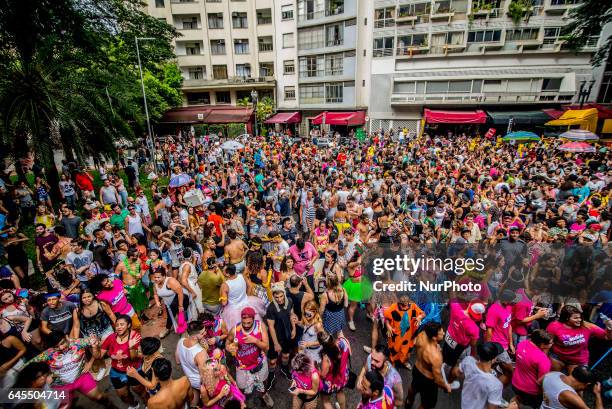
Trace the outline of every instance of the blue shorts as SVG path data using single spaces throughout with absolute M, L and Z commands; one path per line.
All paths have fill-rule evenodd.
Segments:
M 128 376 L 126 372 L 122 372 L 115 369 L 116 368 L 111 368 L 109 376 L 112 386 L 116 389 L 120 389 L 124 387 L 131 386 L 137 386 L 141 384 L 134 378 Z M 141 368 L 138 368 L 139 374 L 144 377 L 144 373 L 142 372 Z

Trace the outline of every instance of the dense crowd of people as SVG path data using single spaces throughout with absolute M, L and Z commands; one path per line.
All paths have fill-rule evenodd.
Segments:
M 36 167 L 0 178 L 0 333 L 0 389 L 23 388 L 62 392 L 61 398 L 15 405 L 39 408 L 71 407 L 78 392 L 110 408 L 115 405 L 98 383 L 106 377 L 126 407 L 240 409 L 275 405 L 270 393 L 278 376 L 291 380 L 292 409 L 347 409 L 347 393 L 361 393 L 358 409 L 412 408 L 418 399 L 420 408 L 435 408 L 440 394 L 460 389 L 461 408 L 602 408 L 612 379 L 598 378 L 600 368 L 611 368 L 612 286 L 610 263 L 612 157 L 604 145 L 588 155 L 558 152 L 555 139 L 525 145 L 460 135 L 414 137 L 405 130 L 370 133 L 365 140 L 332 137 L 324 147 L 314 143 L 319 135 L 296 142 L 281 133 L 228 145 L 214 136 L 166 137 L 152 152 L 142 145 L 130 157 L 123 147 L 112 167 L 100 162 L 93 170 L 65 160 L 58 186 L 50 186 L 44 170 Z M 453 257 L 473 257 L 472 251 L 486 254 L 483 271 L 418 271 L 421 280 L 478 283 L 479 289 L 468 294 L 453 292 L 442 300 L 424 292 L 377 291 L 367 261 L 369 254 L 383 251 L 415 255 L 414 247 L 426 245 Z M 173 364 L 162 355 L 162 340 L 171 333 L 181 334 L 173 357 L 184 376 L 172 376 Z M 372 334 L 369 345 L 350 345 L 353 330 Z M 368 354 L 365 363 L 350 360 L 354 348 L 363 348 Z M 143 337 L 145 327 L 164 320 L 160 332 Z M 384 284 L 400 281 L 395 271 L 378 277 Z M 412 371 L 409 385 L 399 372 L 402 367 Z

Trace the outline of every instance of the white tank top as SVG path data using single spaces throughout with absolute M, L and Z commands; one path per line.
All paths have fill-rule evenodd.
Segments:
M 240 274 L 234 279 L 230 280 L 226 280 L 229 289 L 228 294 L 228 305 L 234 306 L 247 303 L 248 301 L 246 293 L 247 287 L 244 277 Z
M 184 345 L 185 339 L 181 339 L 178 345 L 177 351 L 180 363 L 183 371 L 189 380 L 192 386 L 199 388 L 201 381 L 200 374 L 198 368 L 195 363 L 195 359 L 196 355 L 204 350 L 198 343 L 189 348 Z
M 575 393 L 574 389 L 561 380 L 562 372 L 551 372 L 544 376 L 542 383 L 544 399 L 541 406 L 541 409 L 565 409 L 566 407 L 561 404 L 558 399 L 561 393 L 565 391 L 569 391 Z
M 141 219 L 139 215 L 132 216 L 128 214 L 127 218 L 128 220 L 128 233 L 131 235 L 138 233 L 144 235 L 144 232 Z

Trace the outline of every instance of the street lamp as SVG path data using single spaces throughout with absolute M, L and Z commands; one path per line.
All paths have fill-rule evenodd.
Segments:
M 251 97 L 253 102 L 255 118 L 255 124 L 254 122 L 255 127 L 254 131 L 254 135 L 256 138 L 258 133 L 257 130 L 257 107 L 258 97 L 258 93 L 257 91 L 253 89 L 251 92 Z
M 148 134 L 148 140 L 151 150 L 151 154 L 154 155 L 155 149 L 154 138 L 151 127 L 146 96 L 146 93 L 144 83 L 143 74 L 140 56 L 139 52 L 139 48 L 138 41 L 146 41 L 155 40 L 155 38 L 147 37 L 135 37 L 135 41 L 137 56 L 138 64 L 140 75 L 144 104 L 145 111 L 147 124 Z
M 593 86 L 595 82 L 594 80 L 589 80 L 591 81 L 581 81 L 579 90 L 578 95 L 580 107 L 581 110 L 583 107 L 584 103 L 590 94 Z M 588 82 L 588 88 L 585 89 L 585 87 Z

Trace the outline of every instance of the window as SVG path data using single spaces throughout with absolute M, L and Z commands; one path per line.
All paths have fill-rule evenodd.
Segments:
M 506 41 L 518 41 L 537 40 L 539 33 L 539 28 L 524 28 L 520 29 L 508 30 L 506 34 Z
M 343 26 L 340 24 L 336 24 L 332 25 L 326 26 L 326 39 L 327 47 L 337 46 L 343 44 Z
M 429 16 L 431 9 L 431 2 L 425 3 L 418 3 L 403 5 L 399 7 L 398 14 L 398 18 L 406 17 L 411 16 L 421 16 L 425 15 Z
M 477 31 L 470 31 L 468 34 L 468 43 L 496 42 L 499 42 L 501 39 L 501 30 L 481 30 Z
M 248 39 L 235 39 L 234 42 L 234 50 L 235 54 L 248 54 L 249 52 L 249 44 Z
M 415 84 L 416 85 L 414 81 L 412 82 L 398 82 L 394 83 L 393 92 L 394 93 L 415 93 L 416 88 Z
M 264 52 L 273 51 L 273 43 L 272 36 L 268 36 L 266 37 L 259 37 L 258 40 L 258 48 L 260 52 Z
M 559 91 L 560 89 L 561 82 L 561 78 L 544 78 L 542 82 L 542 91 Z
M 544 29 L 543 44 L 546 45 L 554 44 L 558 39 L 561 33 L 561 27 L 549 27 Z
M 257 23 L 258 25 L 262 25 L 271 24 L 272 22 L 272 16 L 271 9 L 260 9 L 262 10 L 257 10 Z
M 315 56 L 302 57 L 299 61 L 300 67 L 300 71 L 299 73 L 300 77 L 304 77 L 308 78 L 322 76 L 324 75 L 325 58 L 323 55 Z
M 395 7 L 387 7 L 389 8 L 377 9 L 375 10 L 374 23 L 374 27 L 376 28 L 393 27 L 395 24 L 394 16 L 395 18 Z
M 503 85 L 501 80 L 484 80 L 483 82 L 482 91 L 485 92 L 500 92 L 505 91 L 505 87 Z
M 213 65 L 213 78 L 216 79 L 227 79 L 228 77 L 227 70 L 227 66 L 225 65 Z
M 325 103 L 339 103 L 343 102 L 343 83 L 331 83 L 329 84 L 325 84 Z
M 324 103 L 325 93 L 325 89 L 323 85 L 304 85 L 299 87 L 300 97 L 300 103 L 309 104 Z
M 221 0 L 206 0 L 207 3 L 220 3 L 223 1 Z
M 201 53 L 200 43 L 187 43 L 186 45 L 185 43 L 186 54 L 189 55 L 200 55 Z
M 198 20 L 196 16 L 190 18 L 182 20 L 182 28 L 183 30 L 194 29 L 198 29 Z
M 225 44 L 225 40 L 221 39 L 222 40 L 211 40 L 211 54 L 214 55 L 225 55 L 226 53 Z
M 272 62 L 260 62 L 259 65 L 259 76 L 262 77 L 274 76 L 274 63 Z
M 209 29 L 223 29 L 223 13 L 209 13 L 208 16 L 208 23 Z
M 320 48 L 325 46 L 325 30 L 323 26 L 304 29 L 298 30 L 298 48 L 301 50 L 306 50 L 311 49 Z
M 385 37 L 383 38 L 375 38 L 373 41 L 373 57 L 391 56 L 393 53 L 393 47 L 394 37 Z
M 295 100 L 295 95 L 296 97 L 295 90 L 295 86 L 285 86 L 284 89 L 285 100 Z
M 217 91 L 216 94 L 216 103 L 219 104 L 230 104 L 231 102 L 231 95 L 229 91 Z
M 294 16 L 293 5 L 284 5 L 282 6 L 281 7 L 281 19 L 284 21 L 293 20 Z
M 283 48 L 293 48 L 294 46 L 294 34 L 292 33 L 284 33 L 283 36 Z
M 164 8 L 165 6 L 165 1 L 163 0 L 155 0 L 155 4 L 156 8 Z
M 232 15 L 232 24 L 233 28 L 239 29 L 242 28 L 248 28 L 247 19 L 247 13 L 245 12 L 233 12 Z
M 466 80 L 462 81 L 449 81 L 449 87 L 448 92 L 463 92 L 470 93 L 471 91 L 471 85 L 472 81 L 470 80 Z
M 196 92 L 192 93 L 186 93 L 186 96 L 188 105 L 206 105 L 210 104 L 210 96 L 209 92 Z
M 612 102 L 612 53 L 609 53 L 607 61 L 605 65 L 604 72 L 602 79 L 601 84 L 599 91 L 599 95 L 597 100 L 604 103 L 608 103 Z
M 250 64 L 237 64 L 236 67 L 236 76 L 240 77 L 249 78 L 251 77 L 251 69 Z
M 451 11 L 451 0 L 440 0 L 442 1 L 438 1 L 434 2 L 434 8 L 432 14 L 443 14 L 450 13 Z
M 283 62 L 284 74 L 286 75 L 290 75 L 295 73 L 295 64 L 294 60 L 286 60 Z
M 397 55 L 403 55 L 408 54 L 410 48 L 423 47 L 427 45 L 427 34 L 414 34 L 398 37 L 398 46 Z
M 336 75 L 342 75 L 343 71 L 343 67 L 344 55 L 342 54 L 332 54 L 325 57 L 325 75 L 333 76 Z
M 205 67 L 189 67 L 188 72 L 188 78 L 191 80 L 195 80 L 204 79 L 205 77 Z

